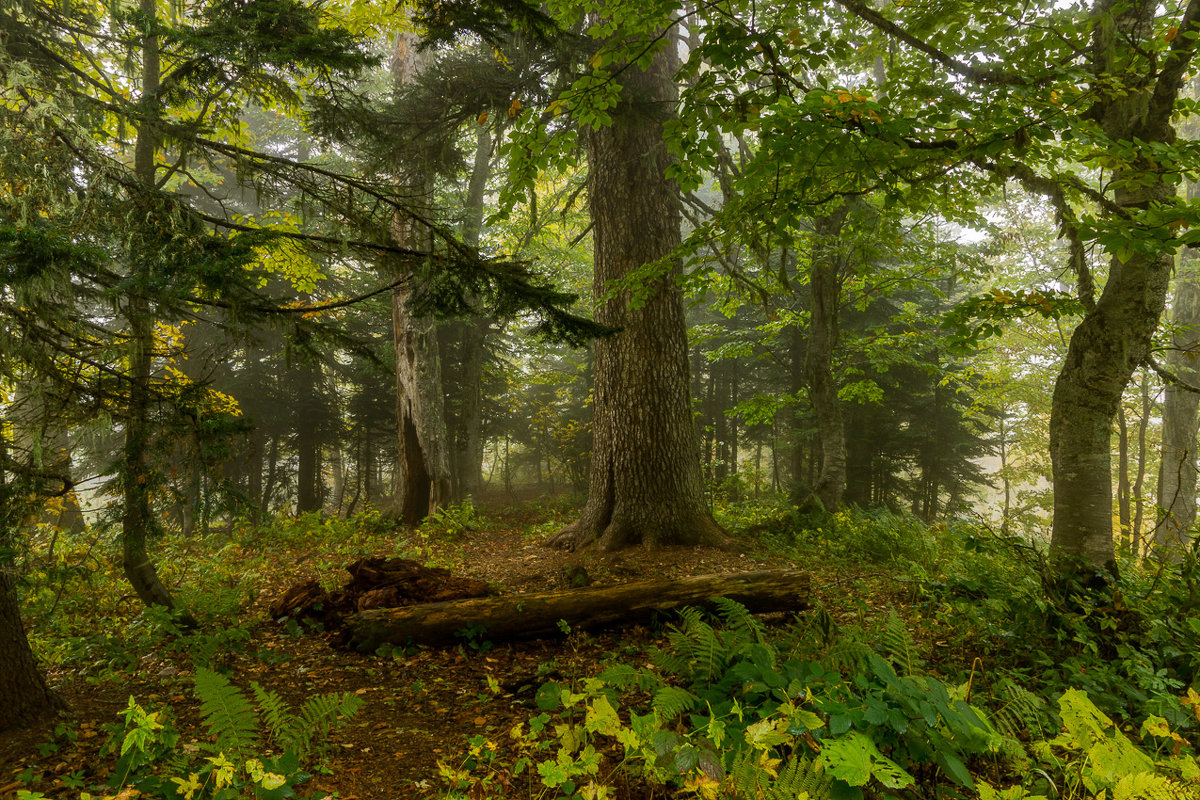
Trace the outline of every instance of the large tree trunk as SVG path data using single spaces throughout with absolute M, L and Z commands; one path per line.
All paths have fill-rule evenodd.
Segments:
M 814 221 L 814 236 L 809 278 L 812 307 L 807 347 L 806 372 L 810 400 L 816 416 L 821 456 L 820 469 L 812 491 L 823 510 L 833 513 L 840 508 L 846 484 L 846 444 L 843 418 L 833 366 L 833 352 L 837 348 L 843 259 L 839 254 L 836 241 L 845 223 L 848 207 L 844 205 L 833 213 L 817 217 Z
M 5 470 L 14 461 L 4 429 L 0 427 L 0 711 L 0 731 L 27 726 L 47 716 L 62 706 L 48 688 L 32 653 L 21 617 L 12 556 L 14 552 L 12 539 L 25 512 L 25 505 L 34 494 L 22 485 L 10 485 L 10 481 L 20 481 Z
M 1165 388 L 1162 418 L 1162 446 L 1157 498 L 1161 516 L 1155 535 L 1155 545 L 1163 558 L 1176 561 L 1191 543 L 1190 527 L 1195 523 L 1197 479 L 1197 420 L 1200 394 L 1169 382 Z M 1167 369 L 1185 384 L 1194 387 L 1200 386 L 1200 261 L 1189 248 L 1180 255 L 1173 306 L 1173 347 L 1166 359 Z
M 620 331 L 596 343 L 593 438 L 588 500 L 579 520 L 550 539 L 550 545 L 572 549 L 592 544 L 611 550 L 643 543 L 653 546 L 724 543 L 724 533 L 712 518 L 704 499 L 697 439 L 692 418 L 687 342 L 681 290 L 676 279 L 683 273 L 680 258 L 669 256 L 680 242 L 680 201 L 676 185 L 664 176 L 670 160 L 663 141 L 662 125 L 673 113 L 677 94 L 672 79 L 676 60 L 672 36 L 644 72 L 633 65 L 622 73 L 623 99 L 613 111 L 613 125 L 586 131 L 590 173 L 589 200 L 594 229 L 594 297 L 605 298 L 611 285 L 647 264 L 661 263 L 664 274 L 652 280 L 645 302 L 634 308 L 629 290 L 603 301 L 596 320 Z
M 1131 247 L 1121 258 L 1112 258 L 1104 291 L 1074 332 L 1053 395 L 1050 428 L 1050 444 L 1054 483 L 1054 514 L 1052 546 L 1060 552 L 1079 556 L 1100 567 L 1114 564 L 1110 436 L 1113 419 L 1128 381 L 1150 352 L 1151 339 L 1163 310 L 1174 260 L 1170 252 L 1150 253 Z M 1138 70 L 1157 70 L 1156 62 L 1147 63 L 1139 44 L 1154 35 L 1153 24 L 1156 2 L 1140 0 L 1130 4 L 1105 0 L 1096 11 L 1091 68 L 1099 85 L 1110 80 L 1112 71 L 1117 69 L 1127 88 L 1123 91 L 1103 89 L 1089 113 L 1112 139 L 1131 143 L 1135 138 L 1150 145 L 1174 140 L 1171 116 L 1179 90 L 1177 74 L 1151 78 L 1138 74 Z M 1140 160 L 1113 174 L 1114 205 L 1135 212 L 1157 202 L 1171 204 L 1175 194 L 1174 184 L 1157 176 L 1150 148 L 1139 146 Z
M 413 287 L 407 282 L 397 287 L 392 294 L 398 436 L 398 466 L 393 515 L 403 523 L 415 525 L 440 506 L 450 501 L 452 494 L 450 467 L 446 438 L 444 404 L 435 319 L 414 314 L 411 307 Z M 397 39 L 393 63 L 393 79 L 399 86 L 412 81 L 420 71 L 422 57 L 418 51 L 418 37 L 411 33 L 399 33 Z M 393 232 L 397 244 L 402 247 L 417 247 L 419 235 L 415 222 L 409 218 L 397 218 Z M 426 192 L 425 177 L 418 164 L 401 165 L 407 174 L 405 181 L 416 193 Z
M 39 669 L 29 645 L 20 615 L 17 592 L 11 562 L 0 559 L 0 709 L 5 710 L 0 716 L 0 730 L 26 726 L 47 716 L 62 706 L 49 689 Z
M 535 638 L 561 635 L 563 621 L 573 629 L 590 629 L 647 622 L 656 615 L 684 606 L 708 606 L 714 597 L 723 597 L 739 602 L 753 612 L 789 611 L 807 608 L 809 582 L 807 574 L 781 571 L 723 575 L 704 575 L 672 580 L 649 581 L 610 587 L 460 600 L 364 611 L 346 618 L 351 643 L 358 649 L 371 652 L 384 643 L 452 644 L 463 629 L 482 629 L 480 636 L 496 640 Z

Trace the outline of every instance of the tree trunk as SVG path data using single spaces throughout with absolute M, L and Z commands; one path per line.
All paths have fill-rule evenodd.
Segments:
M 684 606 L 709 606 L 714 597 L 723 597 L 739 602 L 752 612 L 788 611 L 806 609 L 810 581 L 805 573 L 779 571 L 724 575 L 704 575 L 672 580 L 649 581 L 610 587 L 460 600 L 364 611 L 346 618 L 353 647 L 370 653 L 383 644 L 451 644 L 463 629 L 483 629 L 479 635 L 496 641 L 561 635 L 563 621 L 573 629 L 591 629 L 648 622 L 653 616 Z
M 459 487 L 459 499 L 477 496 L 482 484 L 483 438 L 483 398 L 482 394 L 483 372 L 487 337 L 491 331 L 491 320 L 483 317 L 475 317 L 461 323 L 461 374 L 462 382 L 459 407 L 459 435 L 455 442 L 456 482 Z M 492 169 L 493 140 L 489 131 L 481 126 L 477 136 L 477 146 L 465 204 L 467 216 L 462 240 L 471 247 L 478 247 L 483 226 L 484 200 L 487 181 Z
M 392 514 L 404 524 L 416 525 L 434 510 L 450 501 L 452 495 L 449 459 L 446 438 L 444 404 L 437 343 L 436 323 L 432 318 L 414 315 L 410 305 L 414 289 L 405 282 L 392 291 L 398 437 L 398 452 L 395 499 Z M 411 33 L 397 34 L 392 76 L 399 86 L 411 81 L 420 71 L 422 58 L 417 49 L 418 37 Z M 399 247 L 417 247 L 419 237 L 414 219 L 399 218 L 395 221 L 393 235 Z M 417 164 L 402 165 L 408 174 L 406 181 L 418 195 L 426 192 L 425 177 Z
M 1145 512 L 1145 502 L 1144 493 L 1147 462 L 1147 432 L 1151 414 L 1151 406 L 1148 370 L 1143 370 L 1140 386 L 1141 402 L 1141 414 L 1139 420 L 1137 441 L 1138 447 L 1138 458 L 1136 475 L 1132 490 L 1132 496 L 1134 504 L 1134 512 L 1131 530 L 1131 550 L 1135 555 L 1141 553 L 1143 540 L 1143 527 Z
M 820 469 L 813 488 L 813 495 L 823 510 L 832 513 L 840 508 L 846 484 L 846 446 L 844 424 L 833 367 L 833 353 L 837 346 L 843 258 L 837 252 L 836 240 L 845 224 L 848 206 L 844 205 L 833 213 L 817 217 L 814 221 L 814 236 L 809 278 L 812 305 L 806 359 L 806 374 L 810 401 L 816 415 L 821 456 Z
M 153 348 L 153 323 L 149 300 L 140 293 L 147 291 L 150 254 L 145 243 L 134 248 L 135 279 L 125 313 L 129 325 L 128 356 L 128 407 L 126 412 L 122 472 L 122 543 L 124 572 L 140 600 L 147 606 L 156 605 L 174 608 L 173 598 L 161 581 L 147 551 L 146 538 L 155 525 L 149 500 L 153 478 L 148 456 Z M 146 31 L 142 36 L 142 100 L 147 118 L 139 127 L 135 143 L 134 170 L 138 182 L 152 190 L 155 185 L 155 161 L 160 139 L 156 124 L 160 75 L 159 40 L 155 31 L 156 7 L 154 0 L 141 0 L 140 7 Z
M 1151 339 L 1163 310 L 1174 260 L 1172 253 L 1131 248 L 1110 261 L 1109 276 L 1101 295 L 1074 331 L 1053 395 L 1049 436 L 1054 482 L 1053 548 L 1065 554 L 1079 556 L 1099 567 L 1114 566 L 1110 432 L 1127 381 L 1150 353 Z M 1118 69 L 1125 91 L 1103 91 L 1088 112 L 1113 140 L 1127 142 L 1139 152 L 1138 160 L 1113 174 L 1113 204 L 1134 213 L 1155 203 L 1172 204 L 1175 194 L 1175 185 L 1161 176 L 1150 147 L 1174 140 L 1171 117 L 1180 86 L 1161 83 L 1177 77 L 1164 73 L 1156 79 L 1139 74 L 1138 69 L 1157 70 L 1157 62 L 1148 62 L 1140 43 L 1154 36 L 1153 24 L 1156 2 L 1140 0 L 1127 4 L 1106 0 L 1095 11 L 1091 68 L 1097 82 L 1111 81 L 1111 71 Z M 1135 138 L 1147 145 L 1134 145 Z
M 0 710 L 0 731 L 28 726 L 62 707 L 45 682 L 31 649 L 21 617 L 12 557 L 15 552 L 12 539 L 34 493 L 20 485 L 10 485 L 10 481 L 21 481 L 0 468 Z M 8 466 L 12 457 L 6 431 L 0 426 L 0 467 Z
M 697 439 L 691 411 L 688 351 L 681 289 L 676 279 L 682 275 L 682 260 L 670 255 L 680 242 L 680 201 L 676 185 L 664 176 L 670 160 L 663 141 L 662 124 L 673 116 L 676 99 L 673 77 L 676 60 L 674 37 L 670 36 L 644 72 L 633 65 L 621 74 L 625 92 L 609 127 L 586 130 L 590 172 L 589 201 L 594 228 L 594 295 L 598 302 L 607 296 L 610 285 L 648 264 L 659 263 L 665 274 L 653 279 L 643 303 L 633 308 L 630 291 L 622 291 L 599 306 L 596 319 L 620 331 L 596 342 L 593 441 L 588 498 L 579 520 L 548 540 L 550 545 L 572 549 L 594 544 L 607 551 L 644 543 L 653 546 L 716 544 L 728 541 L 705 504 Z
M 1162 417 L 1162 448 L 1157 497 L 1158 506 L 1162 515 L 1155 533 L 1155 545 L 1162 558 L 1177 561 L 1191 543 L 1190 531 L 1196 517 L 1198 407 L 1200 394 L 1168 382 L 1165 389 Z M 1200 271 L 1200 261 L 1191 249 L 1186 249 L 1179 257 L 1173 309 L 1172 348 L 1166 359 L 1166 368 L 1185 384 L 1194 387 L 1200 386 Z
M 16 587 L 11 562 L 0 562 L 0 707 L 5 711 L 0 717 L 0 730 L 24 727 L 48 716 L 63 706 L 49 690 L 30 647 L 20 615 Z
M 1118 460 L 1117 493 L 1118 518 L 1121 535 L 1132 544 L 1132 512 L 1129 473 L 1129 435 L 1126 409 L 1123 402 L 1119 406 L 1117 415 L 1118 429 Z

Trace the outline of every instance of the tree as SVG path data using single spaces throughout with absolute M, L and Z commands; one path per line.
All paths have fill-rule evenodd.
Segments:
M 593 435 L 588 497 L 580 518 L 550 539 L 550 545 L 573 549 L 593 544 L 602 549 L 617 549 L 645 542 L 651 546 L 721 544 L 726 540 L 704 502 L 698 447 L 691 416 L 688 352 L 679 279 L 683 266 L 675 251 L 681 242 L 679 190 L 666 174 L 670 159 L 664 145 L 661 126 L 672 116 L 676 102 L 674 36 L 665 35 L 666 45 L 657 47 L 647 65 L 631 65 L 622 72 L 623 92 L 609 125 L 590 125 L 585 133 L 590 173 L 589 201 L 594 227 L 594 295 L 598 304 L 597 321 L 619 331 L 596 342 Z M 636 297 L 629 287 L 630 278 L 639 272 L 648 276 Z
M 1190 530 L 1196 518 L 1197 463 L 1197 414 L 1200 396 L 1193 387 L 1200 385 L 1200 370 L 1196 369 L 1197 349 L 1200 344 L 1200 265 L 1193 251 L 1188 250 L 1180 255 L 1173 300 L 1171 335 L 1172 345 L 1165 362 L 1166 370 L 1178 380 L 1166 382 L 1162 414 L 1162 447 L 1157 493 L 1157 503 L 1161 515 L 1154 533 L 1154 543 L 1164 557 L 1171 560 L 1179 559 L 1191 542 Z

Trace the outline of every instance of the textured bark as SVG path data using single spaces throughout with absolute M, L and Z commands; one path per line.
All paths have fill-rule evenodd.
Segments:
M 477 495 L 482 485 L 483 438 L 482 431 L 482 386 L 486 339 L 491 330 L 491 321 L 483 316 L 452 323 L 458 346 L 458 365 L 459 377 L 456 423 L 450 455 L 455 498 L 459 500 Z M 483 227 L 485 190 L 493 165 L 492 157 L 494 149 L 491 132 L 481 125 L 478 131 L 471 177 L 467 188 L 463 229 L 463 243 L 478 248 Z
M 296 513 L 308 513 L 320 511 L 320 482 L 320 434 L 316 422 L 310 414 L 298 413 L 296 417 Z M 308 408 L 307 398 L 317 397 L 319 373 L 317 366 L 307 363 L 294 368 L 300 371 L 300 390 L 304 395 L 300 402 L 300 409 Z
M 128 406 L 125 421 L 122 479 L 123 504 L 122 515 L 122 548 L 124 572 L 140 600 L 148 606 L 157 605 L 174 608 L 173 598 L 160 580 L 146 548 L 146 537 L 154 524 L 149 495 L 152 473 L 149 457 L 150 386 L 153 354 L 153 324 L 149 301 L 139 294 L 146 284 L 149 254 L 140 259 L 135 249 L 134 257 L 136 281 L 124 311 L 129 325 L 128 358 Z M 149 108 L 157 108 L 160 77 L 159 42 L 152 28 L 142 36 L 142 101 L 147 108 L 147 119 L 139 127 L 136 140 L 134 169 L 137 181 L 146 187 L 153 188 L 155 183 L 155 157 L 161 140 Z M 141 0 L 140 9 L 148 25 L 153 26 L 156 12 L 155 0 Z
M 19 606 L 14 577 L 9 563 L 0 562 L 0 710 L 0 730 L 24 727 L 48 716 L 62 706 L 49 689 L 37 666 L 36 660 L 30 648 L 19 612 Z
M 809 581 L 806 574 L 780 571 L 725 575 L 705 575 L 672 580 L 649 581 L 611 587 L 461 600 L 365 611 L 345 619 L 353 646 L 368 653 L 384 643 L 402 645 L 407 643 L 440 644 L 454 643 L 456 634 L 466 628 L 482 628 L 481 636 L 495 640 L 536 638 L 561 635 L 562 620 L 575 630 L 647 622 L 656 615 L 679 607 L 709 605 L 713 597 L 724 597 L 739 602 L 753 612 L 800 610 L 807 607 Z
M 1134 249 L 1124 261 L 1112 259 L 1103 293 L 1075 330 L 1053 394 L 1050 429 L 1055 501 L 1052 546 L 1061 553 L 1080 556 L 1099 568 L 1114 564 L 1110 436 L 1113 419 L 1128 381 L 1149 354 L 1152 336 L 1162 314 L 1174 259 L 1170 253 L 1149 254 Z M 1171 113 L 1180 88 L 1178 74 L 1164 72 L 1157 79 L 1139 76 L 1137 70 L 1157 70 L 1158 66 L 1144 62 L 1138 43 L 1154 35 L 1153 21 L 1157 3 L 1141 0 L 1129 4 L 1106 0 L 1096 10 L 1091 69 L 1099 81 L 1115 74 L 1130 86 L 1129 92 L 1103 91 L 1088 113 L 1113 140 L 1137 140 L 1150 144 L 1174 141 Z M 1156 202 L 1171 203 L 1175 193 L 1174 184 L 1158 178 L 1149 148 L 1142 147 L 1142 159 L 1114 175 L 1114 204 L 1131 212 Z
M 814 219 L 814 240 L 809 272 L 811 303 L 811 318 L 807 343 L 806 374 L 810 401 L 816 416 L 821 456 L 820 469 L 813 488 L 813 497 L 825 511 L 833 513 L 840 508 L 846 484 L 846 439 L 837 383 L 833 370 L 833 352 L 837 348 L 843 259 L 838 253 L 835 239 L 843 229 L 848 209 L 844 206 L 834 212 Z
M 428 317 L 414 315 L 411 308 L 412 287 L 407 282 L 396 288 L 392 295 L 398 437 L 398 465 L 393 515 L 403 523 L 415 525 L 440 506 L 450 501 L 452 495 L 450 467 L 446 443 L 444 404 L 435 320 Z M 410 33 L 402 33 L 397 36 L 393 65 L 393 79 L 401 85 L 412 80 L 420 71 L 422 58 L 417 49 L 418 37 Z M 419 235 L 413 220 L 399 217 L 392 228 L 397 245 L 417 248 Z M 424 191 L 425 180 L 416 165 L 403 165 L 408 173 L 405 182 L 418 191 Z
M 676 279 L 683 273 L 680 259 L 669 256 L 680 241 L 680 201 L 677 187 L 664 176 L 670 160 L 662 139 L 662 123 L 673 115 L 677 95 L 672 80 L 675 61 L 673 39 L 655 57 L 646 72 L 633 67 L 623 71 L 624 97 L 613 113 L 613 126 L 586 131 L 590 175 L 589 200 L 594 229 L 594 297 L 605 298 L 610 285 L 647 264 L 659 263 L 663 274 L 652 280 L 643 303 L 635 308 L 626 290 L 601 303 L 596 320 L 620 331 L 596 343 L 593 438 L 588 498 L 579 520 L 552 537 L 549 544 L 570 549 L 595 544 L 602 549 L 616 549 L 644 543 L 651 546 L 725 543 L 725 536 L 708 511 L 703 492 L 698 445 L 692 417 L 687 342 L 681 290 Z
M 1197 479 L 1197 437 L 1199 394 L 1168 382 L 1165 389 L 1162 417 L 1162 446 L 1157 498 L 1161 516 L 1155 534 L 1155 544 L 1161 557 L 1176 561 L 1191 544 L 1190 529 L 1195 522 Z M 1180 255 L 1173 306 L 1173 347 L 1166 359 L 1166 368 L 1184 383 L 1193 387 L 1200 386 L 1200 262 L 1190 249 Z

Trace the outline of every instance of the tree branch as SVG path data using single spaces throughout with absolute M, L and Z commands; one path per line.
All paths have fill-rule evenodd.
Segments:
M 955 73 L 976 83 L 1007 86 L 1030 86 L 1039 83 L 1022 75 L 993 69 L 983 69 L 975 67 L 952 56 L 914 35 L 899 25 L 858 0 L 834 0 L 838 5 L 888 35 L 909 45 Z

